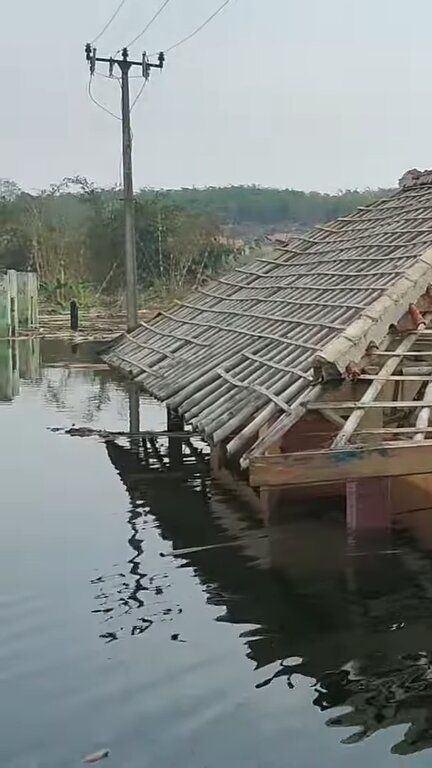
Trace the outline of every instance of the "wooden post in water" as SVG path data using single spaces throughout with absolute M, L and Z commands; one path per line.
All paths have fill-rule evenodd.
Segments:
M 79 327 L 79 308 L 76 300 L 72 299 L 70 302 L 70 327 L 72 331 L 77 332 Z
M 346 482 L 346 509 L 347 529 L 353 534 L 390 531 L 391 525 L 391 478 L 384 477 L 364 478 Z
M 10 305 L 10 336 L 14 337 L 18 335 L 18 313 L 17 274 L 15 270 L 8 270 Z
M 170 467 L 173 469 L 179 468 L 183 463 L 183 440 L 179 437 L 168 437 L 168 452 Z M 182 432 L 184 429 L 184 418 L 176 411 L 174 411 L 167 407 L 167 432 Z
M 140 431 L 140 398 L 139 389 L 137 385 L 132 382 L 129 386 L 129 431 L 131 435 L 130 442 L 131 449 L 132 449 L 139 453 L 140 447 L 140 439 L 138 435 Z

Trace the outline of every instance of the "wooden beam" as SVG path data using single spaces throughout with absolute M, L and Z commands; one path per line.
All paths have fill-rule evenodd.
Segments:
M 345 425 L 345 420 L 336 414 L 333 413 L 326 408 L 324 409 L 320 409 L 320 414 L 328 421 L 339 429 Z
M 375 408 L 382 408 L 386 409 L 395 408 L 418 408 L 424 406 L 425 404 L 423 400 L 417 401 L 412 400 L 406 401 L 399 401 L 393 400 L 389 401 L 375 401 L 367 403 L 362 401 L 330 402 L 318 401 L 315 403 L 308 404 L 307 411 L 320 410 L 324 407 L 331 410 L 335 409 L 339 410 L 350 409 L 358 410 L 362 412 L 366 409 Z M 432 400 L 426 404 L 432 407 Z
M 401 358 L 410 357 L 419 357 L 432 356 L 432 350 L 410 350 L 400 355 Z M 369 356 L 370 358 L 379 357 L 393 357 L 398 354 L 397 350 L 391 351 L 381 351 L 377 350 L 372 352 Z M 413 338 L 413 336 L 410 336 L 406 338 Z
M 386 381 L 379 381 L 375 380 L 371 384 L 359 402 L 358 406 L 349 417 L 346 423 L 333 442 L 333 448 L 339 448 L 346 444 L 355 430 L 359 425 L 364 415 L 364 406 L 372 404 L 385 386 Z M 417 334 L 413 334 L 403 339 L 391 357 L 384 364 L 379 375 L 385 377 L 392 374 L 400 362 L 401 356 L 413 346 L 417 338 Z M 421 330 L 426 326 L 422 325 Z M 384 407 L 380 402 L 381 407 Z
M 386 380 L 396 382 L 400 381 L 402 382 L 432 381 L 432 367 L 429 365 L 402 365 L 397 366 L 394 374 L 386 377 Z M 378 379 L 381 380 L 385 377 L 381 377 L 381 366 L 377 365 L 371 365 L 367 364 L 363 367 L 364 373 L 358 378 L 361 380 L 365 380 L 365 381 Z
M 358 377 L 355 381 L 381 381 L 386 382 L 390 381 L 397 382 L 406 382 L 410 381 L 414 382 L 418 381 L 423 382 L 430 382 L 432 377 L 429 375 L 398 375 L 382 376 L 378 373 L 377 375 L 369 374 L 363 374 Z
M 415 376 L 432 375 L 432 366 L 407 365 L 403 365 L 400 370 L 403 376 Z
M 421 337 L 431 337 L 432 335 L 432 329 L 425 329 L 421 330 L 412 330 L 405 333 L 411 334 L 417 334 Z
M 269 429 L 266 433 L 259 437 L 250 450 L 243 455 L 240 462 L 243 469 L 248 468 L 250 456 L 263 452 L 270 448 L 295 424 L 303 417 L 306 412 L 306 404 L 311 402 L 319 396 L 323 394 L 323 389 L 322 385 L 317 385 L 313 389 L 303 393 L 293 405 L 290 414 L 283 413 Z M 322 407 L 327 408 L 326 402 Z
M 426 404 L 431 401 L 432 397 L 432 383 L 429 383 L 425 390 L 423 400 L 424 407 L 421 408 L 417 416 L 416 425 L 423 430 L 414 435 L 413 440 L 415 442 L 422 442 L 425 438 L 425 431 L 429 424 L 431 413 L 431 406 Z
M 384 427 L 380 428 L 366 429 L 356 430 L 353 436 L 358 436 L 364 434 L 380 434 L 385 435 L 396 434 L 414 434 L 418 432 L 418 427 L 414 426 L 415 427 Z M 422 427 L 422 432 L 432 432 L 432 427 Z
M 428 473 L 432 471 L 432 441 L 415 444 L 411 441 L 402 444 L 359 448 L 345 448 L 338 450 L 313 451 L 300 453 L 259 456 L 252 456 L 250 462 L 250 483 L 256 487 L 279 487 L 354 480 L 363 477 L 381 477 L 404 476 Z

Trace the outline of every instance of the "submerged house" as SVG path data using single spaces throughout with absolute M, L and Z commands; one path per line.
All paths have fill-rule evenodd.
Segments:
M 409 171 L 401 178 L 399 191 L 336 221 L 318 226 L 306 234 L 292 235 L 288 243 L 193 292 L 188 299 L 120 338 L 106 356 L 107 362 L 140 383 L 144 389 L 178 412 L 208 439 L 224 461 L 249 472 L 249 483 L 260 489 L 287 489 L 291 492 L 345 493 L 345 485 L 370 477 L 424 476 L 432 470 L 432 428 L 429 423 L 432 400 L 432 333 L 427 327 L 432 317 L 432 171 Z

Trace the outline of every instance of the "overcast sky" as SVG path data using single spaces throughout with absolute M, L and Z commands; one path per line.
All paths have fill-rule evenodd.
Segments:
M 295 0 L 234 0 L 201 34 L 168 56 L 164 73 L 155 72 L 133 115 L 135 186 L 167 187 L 248 184 L 334 191 L 341 188 L 391 186 L 410 167 L 432 167 L 432 2 L 428 0 Z M 119 180 L 120 123 L 92 105 L 87 92 L 88 72 L 83 53 L 85 40 L 95 37 L 120 0 L 3 0 L 0 40 L 1 79 L 0 176 L 11 178 L 28 189 L 42 187 L 67 175 L 81 174 L 106 186 Z M 138 58 L 145 47 L 149 52 L 165 48 L 192 30 L 220 4 L 222 0 L 172 0 L 146 36 L 131 50 Z M 127 0 L 119 16 L 98 44 L 98 55 L 109 55 L 135 36 L 159 6 L 162 0 Z M 93 88 L 95 96 L 115 112 L 119 112 L 119 84 L 96 77 Z M 132 80 L 134 91 L 141 80 Z

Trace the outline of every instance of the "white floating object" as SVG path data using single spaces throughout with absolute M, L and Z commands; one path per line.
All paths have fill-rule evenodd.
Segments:
M 88 764 L 92 764 L 97 762 L 108 757 L 110 753 L 110 749 L 103 749 L 99 751 L 89 755 L 83 758 L 82 762 Z

